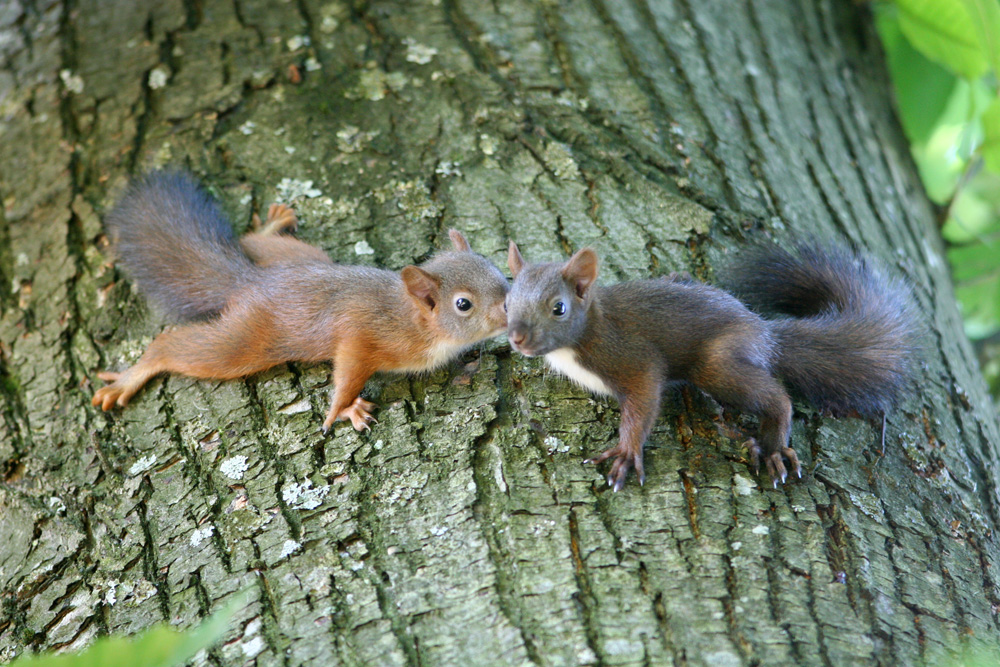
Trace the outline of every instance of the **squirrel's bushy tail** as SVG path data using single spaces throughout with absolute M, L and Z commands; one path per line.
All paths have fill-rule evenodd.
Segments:
M 220 312 L 228 299 L 257 269 L 242 251 L 229 223 L 216 202 L 189 176 L 181 172 L 155 171 L 132 182 L 119 202 L 105 217 L 105 224 L 116 247 L 119 260 L 131 279 L 145 296 L 159 308 L 178 320 L 203 318 Z
M 771 323 L 779 345 L 776 373 L 813 404 L 840 414 L 854 412 L 870 417 L 889 411 L 907 382 L 917 334 L 910 292 L 903 282 L 885 274 L 866 259 L 845 249 L 812 243 L 795 245 L 790 251 L 773 246 L 748 253 L 733 271 L 733 292 L 749 306 L 764 315 L 788 315 Z

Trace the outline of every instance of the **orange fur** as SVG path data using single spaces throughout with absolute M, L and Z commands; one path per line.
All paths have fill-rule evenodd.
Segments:
M 163 372 L 208 379 L 231 379 L 249 375 L 287 361 L 333 360 L 335 390 L 323 428 L 324 432 L 337 420 L 350 420 L 357 430 L 368 429 L 375 405 L 358 397 L 369 377 L 377 371 L 426 371 L 473 343 L 502 332 L 506 324 L 502 309 L 508 283 L 494 266 L 470 250 L 466 239 L 454 229 L 449 233 L 455 250 L 439 254 L 420 267 L 408 266 L 401 273 L 333 264 L 321 250 L 281 233 L 296 228 L 295 214 L 285 205 L 271 205 L 266 222 L 230 245 L 252 262 L 237 280 L 198 282 L 197 304 L 222 302 L 226 305 L 210 320 L 181 325 L 158 335 L 135 365 L 121 373 L 103 372 L 98 377 L 111 383 L 97 390 L 91 403 L 105 410 L 125 405 L 148 380 Z M 145 254 L 163 243 L 198 243 L 198 238 L 171 239 L 168 234 L 155 234 L 127 229 Z M 188 274 L 203 269 L 197 262 L 184 266 L 171 266 L 169 272 L 143 274 L 143 283 L 163 290 L 163 275 Z M 159 196 L 191 197 L 168 180 L 154 176 L 149 181 Z M 145 191 L 140 187 L 131 194 L 130 210 L 143 207 Z M 476 309 L 458 310 L 456 298 L 470 299 Z M 184 295 L 171 296 L 179 310 L 185 307 Z M 179 228 L 200 231 L 197 222 L 186 221 Z M 205 249 L 209 258 L 216 249 Z

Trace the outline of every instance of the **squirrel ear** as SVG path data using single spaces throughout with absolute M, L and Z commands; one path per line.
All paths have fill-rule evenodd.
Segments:
M 471 248 L 467 239 L 462 233 L 455 229 L 450 229 L 448 233 L 451 240 L 456 251 L 465 252 L 471 252 Z
M 566 264 L 562 270 L 562 277 L 573 284 L 577 296 L 582 299 L 596 279 L 598 272 L 598 257 L 594 250 L 588 248 L 584 248 L 575 253 Z
M 437 277 L 416 266 L 411 265 L 405 267 L 401 270 L 400 275 L 409 294 L 418 304 L 429 309 L 433 310 L 438 302 L 440 282 Z
M 507 261 L 512 277 L 516 278 L 524 266 L 525 262 L 516 244 L 512 241 L 510 241 L 509 246 L 508 259 Z

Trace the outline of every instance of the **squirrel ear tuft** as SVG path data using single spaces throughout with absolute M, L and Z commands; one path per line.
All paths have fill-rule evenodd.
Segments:
M 416 266 L 411 265 L 403 268 L 400 274 L 409 295 L 421 306 L 431 310 L 435 308 L 439 299 L 439 292 L 440 282 L 437 277 Z
M 596 252 L 589 248 L 584 248 L 575 253 L 566 264 L 562 270 L 562 276 L 573 285 L 577 296 L 582 299 L 586 296 L 587 292 L 597 278 L 598 272 L 598 258 Z
M 455 250 L 461 252 L 471 252 L 471 248 L 467 239 L 462 233 L 455 229 L 450 229 L 448 233 Z
M 516 278 L 524 266 L 525 262 L 515 242 L 510 241 L 509 246 L 508 259 L 507 261 L 512 277 Z

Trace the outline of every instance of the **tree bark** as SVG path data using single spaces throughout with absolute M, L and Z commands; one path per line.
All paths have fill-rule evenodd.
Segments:
M 12 0 L 0 6 L 0 473 L 0 659 L 45 648 L 79 648 L 103 633 L 135 633 L 160 620 L 188 628 L 244 587 L 256 595 L 222 645 L 195 661 L 216 665 L 934 664 L 972 645 L 998 656 L 998 425 L 959 318 L 935 222 L 892 110 L 883 57 L 863 6 L 846 2 L 637 0 L 344 2 Z M 454 226 L 501 266 L 511 237 L 531 260 L 554 260 L 588 244 L 600 251 L 605 282 L 686 270 L 707 281 L 752 236 L 814 234 L 856 244 L 911 281 L 928 332 L 915 384 L 887 424 L 883 456 L 880 423 L 827 418 L 798 403 L 792 437 L 807 474 L 775 492 L 749 469 L 741 432 L 753 424 L 691 389 L 670 393 L 646 451 L 647 484 L 610 493 L 597 470 L 581 462 L 615 440 L 618 405 L 591 397 L 495 340 L 447 369 L 422 377 L 385 376 L 370 383 L 365 395 L 382 406 L 370 435 L 340 424 L 327 439 L 318 432 L 329 394 L 330 365 L 293 364 L 238 382 L 156 379 L 124 410 L 104 415 L 89 405 L 97 370 L 132 363 L 163 325 L 104 256 L 100 218 L 131 175 L 163 164 L 188 165 L 221 199 L 240 230 L 274 199 L 293 200 L 301 218 L 300 237 L 327 250 L 335 260 L 397 268 L 427 256 Z

